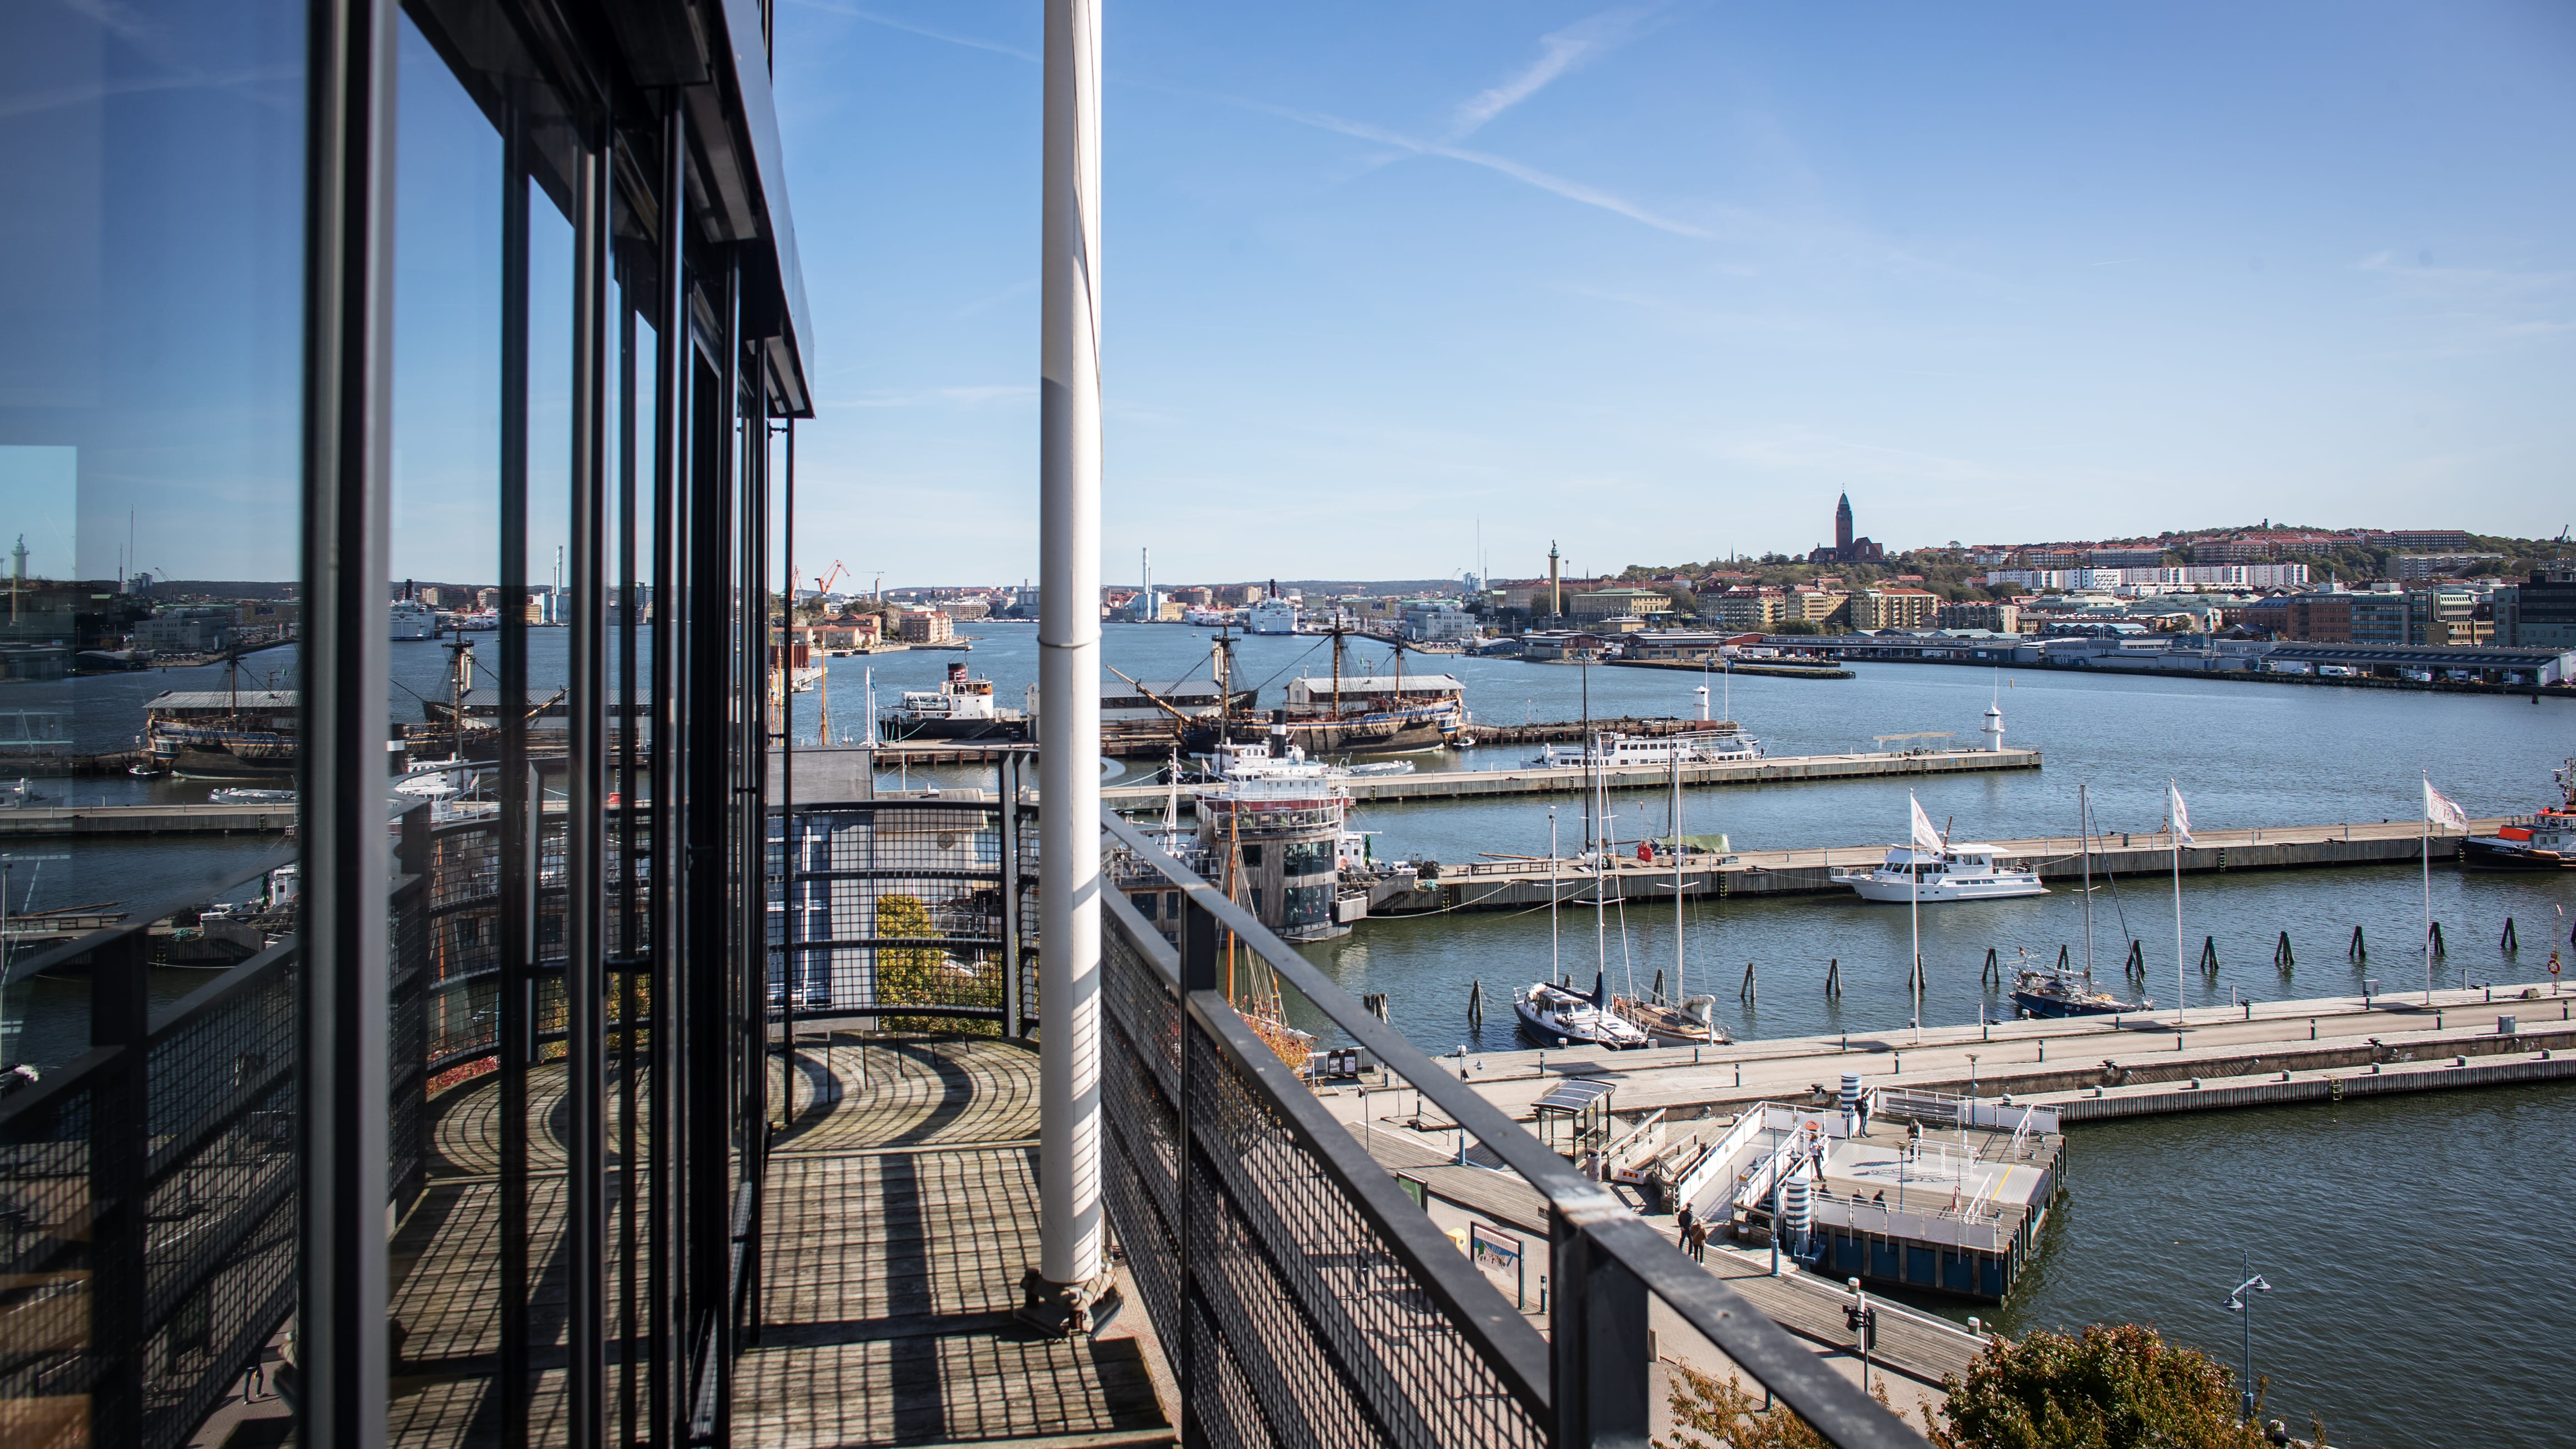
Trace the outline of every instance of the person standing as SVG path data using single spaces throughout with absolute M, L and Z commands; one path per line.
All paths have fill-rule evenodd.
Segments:
M 1690 1245 L 1691 1255 L 1694 1261 L 1704 1263 L 1706 1259 L 1706 1250 L 1709 1237 L 1709 1229 L 1705 1222 L 1694 1223 L 1690 1231 Z
M 1680 1208 L 1677 1215 L 1678 1239 L 1676 1245 L 1688 1249 L 1694 1222 L 1694 1215 L 1690 1206 L 1685 1202 Z

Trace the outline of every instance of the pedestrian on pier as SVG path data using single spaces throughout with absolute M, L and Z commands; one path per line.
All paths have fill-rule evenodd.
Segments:
M 1677 1224 L 1679 1236 L 1677 1246 L 1688 1248 L 1694 1224 L 1694 1215 L 1689 1205 L 1685 1202 L 1680 1208 L 1677 1215 Z
M 1690 1254 L 1694 1261 L 1705 1263 L 1709 1231 L 1705 1222 L 1692 1224 L 1688 1232 Z

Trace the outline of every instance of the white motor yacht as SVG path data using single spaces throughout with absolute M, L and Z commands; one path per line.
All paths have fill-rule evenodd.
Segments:
M 1761 758 L 1765 752 L 1760 740 L 1733 728 L 1652 737 L 1607 733 L 1598 736 L 1597 748 L 1575 745 L 1546 747 L 1540 756 L 1527 761 L 1532 767 L 1569 768 L 1598 764 L 1607 767 L 1665 766 L 1677 762 L 1689 765 L 1735 762 Z
M 1543 1041 L 1569 1045 L 1592 1044 L 1614 1049 L 1642 1048 L 1649 1044 L 1648 1032 L 1605 1008 L 1607 979 L 1597 976 L 1595 992 L 1589 997 L 1553 983 L 1536 983 L 1515 995 L 1515 1008 L 1526 1028 Z
M 2011 898 L 2049 893 L 2034 871 L 1997 863 L 1998 848 L 1990 844 L 1965 843 L 1945 846 L 1938 852 L 1905 846 L 1892 847 L 1876 869 L 1836 871 L 1835 881 L 1852 886 L 1863 899 L 1874 902 L 1931 904 L 1964 900 Z

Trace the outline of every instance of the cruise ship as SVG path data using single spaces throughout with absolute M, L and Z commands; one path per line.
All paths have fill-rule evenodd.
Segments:
M 1254 603 L 1246 610 L 1245 631 L 1254 635 L 1290 635 L 1297 632 L 1299 610 L 1294 602 L 1274 596 Z
M 438 630 L 437 613 L 427 605 L 412 599 L 396 599 L 390 605 L 390 637 L 393 642 L 425 641 L 436 637 Z

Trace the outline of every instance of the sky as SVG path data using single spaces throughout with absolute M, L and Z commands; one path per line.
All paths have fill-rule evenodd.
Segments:
M 2261 520 L 2553 535 L 2576 514 L 2576 187 L 2576 9 L 2557 3 L 2062 6 L 1386 3 L 1258 7 L 1108 0 L 1104 22 L 1105 577 L 1129 580 L 1149 546 L 1158 580 L 1417 576 L 1536 573 L 1552 540 L 1583 571 L 1813 547 L 1848 489 L 1863 533 L 1890 545 L 2084 538 Z M 1040 7 L 997 0 L 782 0 L 775 43 L 784 150 L 814 322 L 819 418 L 800 433 L 801 553 L 895 582 L 1010 582 L 1035 572 Z

